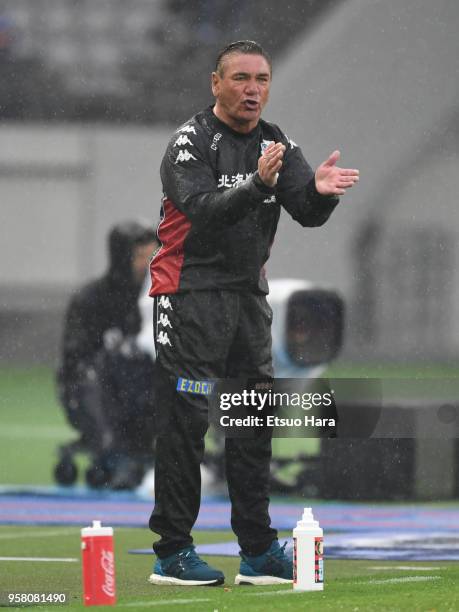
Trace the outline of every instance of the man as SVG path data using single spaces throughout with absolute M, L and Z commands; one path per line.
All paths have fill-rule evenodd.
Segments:
M 136 335 L 140 329 L 140 314 L 138 305 L 139 293 L 142 287 L 151 257 L 157 244 L 155 234 L 147 223 L 134 221 L 116 224 L 111 230 L 108 239 L 109 259 L 109 269 L 104 275 L 80 288 L 71 299 L 65 317 L 62 342 L 61 359 L 57 378 L 59 395 L 70 424 L 82 434 L 82 445 L 96 456 L 95 469 L 90 472 L 95 477 L 96 472 L 104 471 L 98 463 L 102 450 L 107 457 L 113 444 L 120 436 L 116 423 L 123 423 L 122 415 L 114 415 L 114 403 L 110 402 L 109 411 L 104 403 L 104 396 L 114 396 L 108 373 L 112 368 L 113 358 L 101 358 L 102 352 L 119 345 L 124 338 Z M 116 382 L 120 386 L 120 372 Z
M 206 395 L 183 392 L 182 380 L 206 381 L 210 379 L 244 377 L 269 379 L 273 376 L 270 329 L 272 313 L 266 299 L 268 287 L 263 268 L 273 241 L 282 205 L 302 226 L 320 226 L 327 220 L 342 194 L 358 180 L 358 171 L 337 168 L 338 150 L 313 172 L 298 147 L 276 126 L 260 119 L 261 111 L 267 102 L 271 81 L 271 62 L 265 51 L 254 41 L 240 41 L 228 46 L 219 54 L 211 82 L 215 105 L 195 115 L 172 136 L 161 166 L 164 196 L 158 234 L 162 245 L 152 261 L 152 294 L 155 298 L 157 365 L 157 394 L 161 399 L 161 414 L 156 449 L 156 501 L 149 528 L 162 537 L 153 545 L 158 558 L 149 581 L 155 584 L 223 584 L 223 573 L 210 567 L 196 555 L 190 533 L 200 506 L 200 465 L 208 423 Z M 263 427 L 253 438 L 227 438 L 225 442 L 227 479 L 232 508 L 231 524 L 241 546 L 241 567 L 235 583 L 271 584 L 292 581 L 292 563 L 277 541 L 277 532 L 270 526 L 268 489 L 272 431 Z

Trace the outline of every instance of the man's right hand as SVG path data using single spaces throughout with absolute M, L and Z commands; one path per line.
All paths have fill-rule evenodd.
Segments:
M 266 149 L 258 161 L 258 173 L 261 179 L 267 186 L 272 187 L 276 186 L 279 171 L 282 166 L 283 155 L 286 149 L 285 145 L 279 142 L 280 143 L 271 143 Z

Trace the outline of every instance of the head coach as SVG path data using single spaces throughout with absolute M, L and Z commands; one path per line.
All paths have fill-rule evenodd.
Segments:
M 162 161 L 161 173 L 164 195 L 158 233 L 161 246 L 151 263 L 157 357 L 156 387 L 159 416 L 155 471 L 155 506 L 148 525 L 160 538 L 153 546 L 158 557 L 149 580 L 154 584 L 190 585 L 223 584 L 224 575 L 201 560 L 195 551 L 190 533 L 200 508 L 200 468 L 208 422 L 208 396 L 187 391 L 197 383 L 219 378 L 271 378 L 273 374 L 271 354 L 271 310 L 266 299 L 268 287 L 264 269 L 275 234 L 282 206 L 303 227 L 322 226 L 338 203 L 338 197 L 358 181 L 358 170 L 338 168 L 339 151 L 335 151 L 314 172 L 295 143 L 286 136 L 279 127 L 260 118 L 268 99 L 272 78 L 271 58 L 257 42 L 240 40 L 225 47 L 218 56 L 211 86 L 216 103 L 195 115 L 174 133 Z M 292 563 L 278 542 L 276 530 L 271 527 L 269 513 L 269 482 L 272 429 L 263 426 L 252 438 L 226 438 L 225 443 L 227 483 L 232 507 L 231 526 L 238 538 L 242 560 L 236 583 L 272 584 L 292 581 Z

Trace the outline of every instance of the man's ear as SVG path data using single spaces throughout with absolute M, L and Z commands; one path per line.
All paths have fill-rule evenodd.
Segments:
M 215 97 L 218 95 L 219 91 L 219 87 L 220 77 L 218 73 L 216 72 L 212 72 L 211 79 L 211 84 L 212 92 Z

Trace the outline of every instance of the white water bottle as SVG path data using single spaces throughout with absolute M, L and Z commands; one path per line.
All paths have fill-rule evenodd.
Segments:
M 302 519 L 298 521 L 293 533 L 294 552 L 293 589 L 301 591 L 310 591 L 323 590 L 324 575 L 323 560 L 323 531 L 320 527 L 318 521 L 314 520 L 311 508 L 304 508 Z

